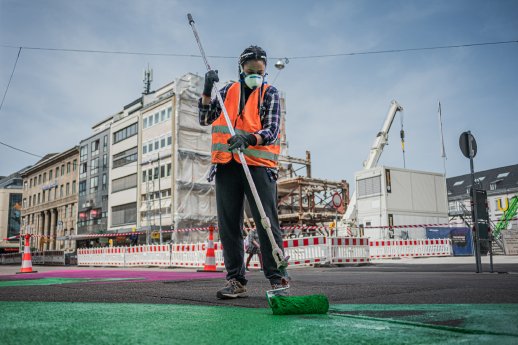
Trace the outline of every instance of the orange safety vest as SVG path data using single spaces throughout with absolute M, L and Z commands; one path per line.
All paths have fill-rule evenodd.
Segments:
M 262 125 L 258 108 L 259 87 L 250 94 L 241 116 L 238 116 L 241 87 L 239 82 L 235 82 L 227 91 L 226 97 L 224 104 L 236 134 L 247 134 L 254 133 L 262 129 Z M 233 157 L 237 162 L 241 163 L 238 154 L 229 151 L 227 141 L 231 136 L 223 113 L 212 123 L 212 163 L 228 163 Z M 243 152 L 247 165 L 277 168 L 277 163 L 280 152 L 280 133 L 277 139 L 272 145 L 264 145 L 248 146 Z M 265 84 L 263 88 L 263 98 L 269 85 Z

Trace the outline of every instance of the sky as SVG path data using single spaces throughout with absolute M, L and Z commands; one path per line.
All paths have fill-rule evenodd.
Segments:
M 315 56 L 518 40 L 518 0 L 453 0 L 275 1 L 246 2 L 240 1 L 108 0 L 0 0 L 0 96 L 5 94 L 20 46 L 22 50 L 0 112 L 0 141 L 38 155 L 66 150 L 92 134 L 90 127 L 139 97 L 143 89 L 143 71 L 149 65 L 154 71 L 153 90 L 189 72 L 203 75 L 206 69 L 200 57 L 87 53 L 26 48 L 40 48 L 200 55 L 192 31 L 186 20 L 186 13 L 192 13 L 206 53 L 213 68 L 218 69 L 221 80 L 237 79 L 237 56 L 251 43 L 262 47 L 268 52 L 268 80 L 285 94 L 287 111 L 286 125 L 290 156 L 304 158 L 306 149 L 311 152 L 313 177 L 352 182 L 368 156 L 370 148 L 385 119 L 391 100 L 397 100 L 404 109 L 402 118 L 406 136 L 406 169 L 444 173 L 437 109 L 441 101 L 448 177 L 469 173 L 469 161 L 460 152 L 458 141 L 461 133 L 470 129 L 477 141 L 478 152 L 474 162 L 476 172 L 518 163 L 518 43 L 388 53 L 319 57 Z M 399 140 L 401 117 L 397 114 L 379 165 L 403 168 L 403 156 Z M 36 162 L 38 158 L 0 145 L 0 176 L 7 175 Z M 280 73 L 274 66 L 277 57 L 290 60 Z

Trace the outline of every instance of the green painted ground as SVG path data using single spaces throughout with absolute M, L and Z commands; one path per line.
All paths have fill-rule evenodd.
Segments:
M 110 281 L 133 280 L 140 280 L 146 278 L 102 278 L 98 279 L 84 278 L 42 278 L 40 279 L 32 279 L 14 280 L 10 280 L 0 281 L 0 287 L 25 286 L 53 285 L 58 284 L 78 283 L 87 282 L 106 282 Z
M 269 309 L 262 309 L 182 305 L 118 304 L 86 303 L 0 302 L 1 321 L 0 330 L 3 344 L 135 344 L 335 344 L 518 344 L 518 305 L 513 304 L 497 305 L 332 305 L 329 315 L 308 315 L 274 316 Z

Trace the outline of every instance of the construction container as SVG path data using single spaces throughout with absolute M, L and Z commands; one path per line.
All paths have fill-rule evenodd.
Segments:
M 364 236 L 374 239 L 426 239 L 426 227 L 448 223 L 446 180 L 444 174 L 389 167 L 379 166 L 374 168 L 358 172 L 355 176 L 357 199 L 357 220 L 360 231 Z

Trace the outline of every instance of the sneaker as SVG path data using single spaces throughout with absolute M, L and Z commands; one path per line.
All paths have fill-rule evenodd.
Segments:
M 284 278 L 283 277 L 280 284 L 271 284 L 272 290 L 269 291 L 271 295 L 276 296 L 289 296 L 290 294 L 290 286 L 288 280 Z
M 217 294 L 217 298 L 222 299 L 232 299 L 242 297 L 247 297 L 247 291 L 246 286 L 242 284 L 238 281 L 235 279 L 229 279 L 231 280 L 227 281 L 226 286 L 218 291 Z

